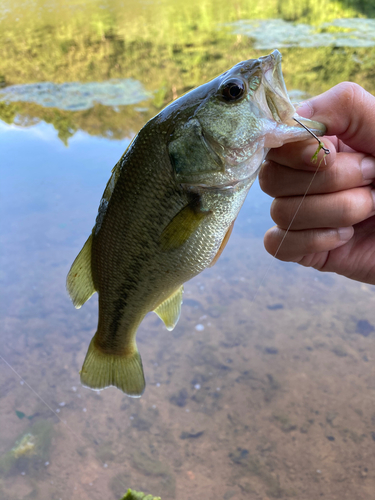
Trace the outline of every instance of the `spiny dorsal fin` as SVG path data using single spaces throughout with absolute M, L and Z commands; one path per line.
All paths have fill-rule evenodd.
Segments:
M 132 345 L 130 350 L 125 354 L 107 354 L 96 347 L 95 342 L 95 335 L 91 342 L 80 374 L 81 382 L 83 385 L 92 389 L 102 389 L 111 386 L 115 386 L 131 397 L 140 397 L 144 391 L 145 387 L 145 382 L 141 358 L 135 343 Z
M 215 265 L 225 248 L 228 242 L 232 232 L 234 226 L 234 222 L 236 221 L 233 221 L 229 227 L 224 237 L 217 253 L 212 261 L 208 267 L 213 267 L 211 266 Z
M 171 295 L 154 310 L 154 311 L 162 320 L 169 331 L 173 330 L 179 319 L 181 311 L 182 300 L 183 290 L 183 284 Z
M 199 226 L 204 219 L 211 214 L 211 212 L 201 210 L 194 204 L 189 204 L 182 209 L 170 222 L 163 231 L 160 237 L 160 245 L 164 251 L 176 249 L 185 243 Z
M 68 274 L 66 284 L 68 292 L 73 302 L 74 306 L 78 309 L 96 292 L 92 277 L 91 262 L 92 235 L 90 235 L 74 262 Z

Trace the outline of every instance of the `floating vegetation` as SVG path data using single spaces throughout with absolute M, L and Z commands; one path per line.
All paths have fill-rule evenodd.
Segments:
M 151 94 L 145 90 L 139 81 L 132 79 L 125 79 L 121 80 L 112 80 L 101 82 L 90 82 L 86 83 L 74 82 L 70 82 L 59 84 L 51 82 L 44 82 L 20 85 L 14 85 L 3 88 L 0 92 L 0 100 L 7 102 L 32 102 L 45 107 L 52 107 L 69 111 L 74 111 L 90 109 L 97 103 L 112 107 L 135 104 L 150 98 Z
M 280 48 L 285 47 L 293 47 L 310 48 L 334 46 L 337 47 L 371 47 L 375 46 L 375 19 L 354 18 L 350 19 L 337 19 L 329 23 L 323 23 L 318 26 L 314 26 L 306 24 L 289 22 L 282 19 L 256 19 L 242 20 L 225 25 L 232 28 L 234 34 L 246 36 L 254 40 L 254 48 L 262 50 L 276 47 Z
M 375 89 L 374 78 L 375 54 L 369 47 L 375 46 L 375 20 L 357 16 L 374 12 L 373 2 L 348 0 L 341 6 L 336 1 L 316 0 L 291 0 L 287 2 L 238 0 L 235 8 L 223 0 L 193 0 L 185 4 L 172 0 L 168 0 L 166 8 L 160 9 L 157 3 L 147 3 L 147 9 L 136 3 L 125 10 L 116 2 L 108 9 L 96 2 L 85 2 L 77 11 L 73 0 L 57 0 L 52 10 L 44 9 L 43 0 L 36 0 L 26 7 L 20 0 L 14 0 L 11 8 L 0 11 L 0 120 L 22 126 L 34 125 L 41 120 L 52 123 L 64 143 L 80 129 L 92 135 L 115 139 L 129 137 L 171 100 L 221 73 L 240 60 L 259 57 L 266 48 L 283 48 L 283 70 L 288 88 L 293 89 L 293 100 L 300 100 L 328 89 L 340 81 L 355 81 L 371 92 Z M 147 99 L 147 108 L 137 109 L 137 104 Z M 41 50 L 47 40 L 48 50 Z M 43 16 L 35 14 L 43 8 Z

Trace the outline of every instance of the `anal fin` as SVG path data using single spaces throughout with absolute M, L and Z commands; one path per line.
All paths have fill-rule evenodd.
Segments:
M 217 253 L 212 261 L 208 267 L 213 267 L 211 266 L 215 265 L 225 248 L 230 238 L 234 225 L 235 220 L 234 220 L 229 227 L 224 237 Z
M 131 397 L 140 397 L 144 391 L 145 387 L 145 382 L 143 368 L 141 358 L 135 343 L 130 350 L 124 354 L 108 354 L 99 349 L 95 344 L 95 335 L 90 344 L 80 375 L 82 385 L 94 389 L 103 389 L 110 386 L 115 386 Z
M 173 330 L 177 323 L 179 319 L 181 311 L 182 300 L 183 290 L 183 284 L 178 289 L 158 306 L 154 311 L 162 320 L 169 331 Z
M 67 276 L 66 287 L 75 307 L 78 309 L 96 292 L 92 278 L 91 263 L 92 235 L 91 234 L 73 263 Z

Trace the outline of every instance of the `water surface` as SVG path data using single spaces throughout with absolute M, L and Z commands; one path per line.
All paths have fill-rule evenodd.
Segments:
M 216 499 L 257 500 L 280 498 L 347 500 L 372 498 L 375 487 L 375 372 L 375 287 L 273 260 L 263 249 L 263 233 L 273 224 L 268 214 L 271 200 L 254 184 L 237 221 L 230 242 L 217 264 L 186 284 L 181 319 L 174 331 L 168 332 L 155 314 L 148 314 L 136 337 L 144 364 L 147 387 L 142 399 L 132 400 L 113 388 L 98 393 L 81 387 L 78 374 L 97 322 L 97 300 L 95 296 L 77 312 L 65 291 L 65 276 L 94 224 L 99 201 L 112 168 L 140 127 L 166 103 L 238 62 L 281 47 L 286 85 L 296 98 L 317 94 L 342 80 L 353 80 L 375 93 L 375 52 L 373 41 L 374 12 L 370 3 L 309 1 L 301 2 L 237 2 L 235 6 L 219 1 L 192 1 L 187 5 L 171 0 L 159 2 L 3 2 L 0 13 L 0 119 L 1 182 L 0 187 L 1 316 L 0 405 L 0 495 L 3 500 L 27 499 L 64 500 L 119 499 L 129 487 L 158 495 L 164 500 Z M 289 46 L 281 26 L 302 34 Z M 119 99 L 113 81 L 124 85 Z

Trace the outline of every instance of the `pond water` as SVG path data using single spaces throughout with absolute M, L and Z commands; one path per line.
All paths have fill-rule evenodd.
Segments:
M 98 320 L 96 295 L 77 312 L 65 291 L 66 273 L 93 227 L 100 199 L 112 168 L 141 126 L 171 100 L 241 61 L 281 48 L 286 85 L 296 99 L 316 94 L 343 80 L 355 81 L 375 93 L 375 10 L 371 1 L 238 1 L 232 4 L 219 0 L 165 1 L 22 1 L 2 2 L 0 9 L 0 218 L 1 345 L 0 354 L 0 496 L 2 500 L 117 500 L 130 488 L 161 496 L 162 500 L 228 499 L 368 500 L 375 490 L 375 287 L 274 260 L 263 248 L 263 233 L 273 224 L 269 216 L 270 199 L 254 184 L 237 220 L 231 240 L 217 264 L 186 284 L 181 319 L 171 333 L 152 312 L 142 323 L 137 336 L 148 386 L 141 399 L 131 399 L 113 387 L 98 393 L 81 387 L 78 374 Z

